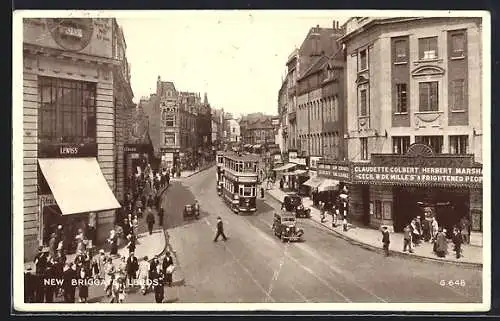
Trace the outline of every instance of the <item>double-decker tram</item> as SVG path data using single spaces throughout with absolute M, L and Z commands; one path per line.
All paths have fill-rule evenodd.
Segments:
M 235 153 L 226 153 L 224 155 L 223 190 L 223 194 L 224 200 L 235 213 L 244 212 L 252 212 L 256 211 L 256 201 L 258 178 L 258 168 L 259 158 L 254 155 L 243 155 Z
M 224 175 L 223 177 L 224 169 L 224 152 L 222 151 L 217 151 L 216 158 L 216 187 L 218 195 L 220 196 L 222 195 L 223 183 Z

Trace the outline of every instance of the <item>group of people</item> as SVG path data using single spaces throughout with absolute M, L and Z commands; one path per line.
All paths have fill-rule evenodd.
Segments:
M 423 240 L 423 242 L 433 242 L 433 252 L 439 257 L 444 258 L 448 253 L 448 241 L 447 230 L 438 224 L 436 217 L 431 215 L 426 215 L 423 221 L 419 215 L 409 223 L 404 229 L 404 240 L 403 251 L 413 252 L 414 247 L 419 246 Z M 451 240 L 454 246 L 453 250 L 457 259 L 462 256 L 462 244 L 470 242 L 470 224 L 467 218 L 463 217 L 460 221 L 453 229 L 451 236 Z

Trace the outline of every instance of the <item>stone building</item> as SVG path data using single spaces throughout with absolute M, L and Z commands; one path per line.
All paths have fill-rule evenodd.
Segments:
M 30 18 L 23 21 L 23 129 L 24 251 L 25 259 L 31 258 L 39 245 L 46 244 L 55 227 L 61 223 L 68 238 L 75 235 L 78 228 L 85 228 L 94 241 L 102 241 L 113 226 L 114 214 L 124 191 L 124 167 L 123 158 L 124 132 L 130 112 L 134 106 L 132 101 L 133 95 L 130 84 L 130 68 L 126 56 L 126 45 L 123 32 L 114 18 Z M 67 251 L 75 250 L 69 244 Z
M 347 115 L 346 141 L 353 170 L 350 190 L 352 218 L 358 219 L 371 226 L 388 225 L 399 231 L 417 215 L 423 216 L 425 211 L 432 211 L 437 217 L 439 223 L 451 231 L 451 227 L 465 216 L 471 221 L 473 231 L 482 231 L 482 116 L 482 23 L 480 18 L 376 18 L 358 17 L 349 19 L 346 25 L 346 34 L 341 40 L 346 50 L 346 63 Z
M 255 149 L 261 149 L 264 145 L 271 144 L 275 144 L 275 135 L 276 125 L 272 121 L 272 116 L 261 114 L 263 113 L 253 113 L 242 117 L 239 123 L 240 125 L 241 139 L 242 145 L 251 145 Z

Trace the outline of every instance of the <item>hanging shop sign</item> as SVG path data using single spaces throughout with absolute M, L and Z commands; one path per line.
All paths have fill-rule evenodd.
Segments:
M 299 165 L 307 166 L 306 159 L 307 158 L 295 157 L 289 157 L 289 162 L 292 163 Z
M 415 167 L 393 166 L 378 166 L 367 164 L 354 164 L 351 165 L 352 182 L 363 184 L 389 184 L 394 183 L 417 184 L 425 184 L 458 185 L 481 186 L 483 180 L 482 173 L 482 168 L 478 167 Z

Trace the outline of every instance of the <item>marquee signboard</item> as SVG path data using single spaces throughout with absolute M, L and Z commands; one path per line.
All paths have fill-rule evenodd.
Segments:
M 398 184 L 398 183 L 423 185 L 427 184 L 452 185 L 481 186 L 483 180 L 482 173 L 482 168 L 478 167 L 414 167 L 392 166 L 377 166 L 369 164 L 359 164 L 353 163 L 351 166 L 351 179 L 352 183 L 365 184 Z

